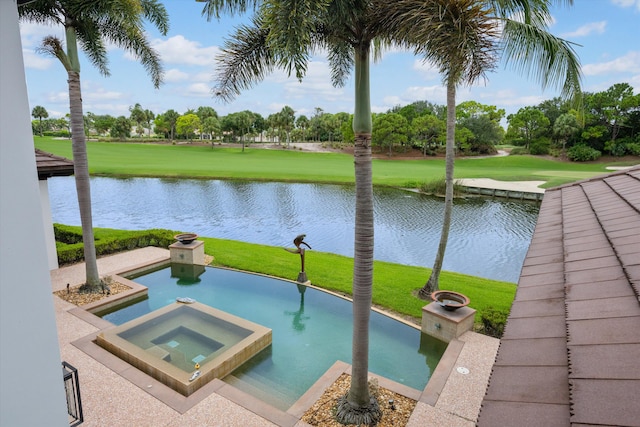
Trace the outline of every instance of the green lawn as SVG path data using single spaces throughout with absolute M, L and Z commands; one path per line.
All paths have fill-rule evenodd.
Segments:
M 87 146 L 91 174 L 113 176 L 138 176 L 234 179 L 304 182 L 352 183 L 354 179 L 353 159 L 350 155 L 339 153 L 314 153 L 291 150 L 242 149 L 191 145 L 89 142 Z M 574 181 L 605 173 L 605 163 L 580 164 L 556 161 L 527 156 L 510 156 L 481 159 L 456 159 L 456 178 L 491 178 L 499 180 L 547 180 L 546 187 Z M 215 256 L 215 264 L 295 280 L 299 267 L 299 259 L 279 248 L 204 237 L 207 253 Z M 418 320 L 425 302 L 412 295 L 428 280 L 430 269 L 382 262 L 375 262 L 373 304 Z M 443 271 L 440 281 L 440 288 L 461 292 L 470 297 L 472 307 L 478 311 L 476 321 L 490 308 L 505 312 L 509 310 L 515 294 L 515 284 L 490 280 Z M 441 178 L 444 174 L 444 159 L 425 158 L 418 160 L 402 160 L 386 159 L 373 161 L 373 184 L 403 187 L 416 187 L 421 183 Z M 314 285 L 346 295 L 351 295 L 353 267 L 353 259 L 333 254 L 307 251 L 306 271 Z M 71 141 L 35 137 L 35 147 L 72 159 Z
M 288 253 L 283 248 L 217 238 L 199 237 L 205 244 L 205 253 L 214 257 L 212 265 L 259 273 L 296 281 L 300 267 L 300 255 Z M 428 303 L 414 296 L 416 291 L 423 286 L 429 276 L 431 269 L 377 261 L 374 265 L 373 302 L 377 306 L 420 323 L 422 307 Z M 480 322 L 482 314 L 490 307 L 508 313 L 515 294 L 516 284 L 491 280 L 449 272 L 441 272 L 440 288 L 462 292 L 471 299 L 471 306 L 477 310 L 476 320 Z M 353 258 L 307 249 L 305 256 L 305 270 L 312 285 L 350 297 L 352 292 Z M 96 247 L 102 255 L 150 244 L 167 248 L 177 231 L 159 229 L 131 231 L 106 228 L 94 228 Z M 60 259 L 72 263 L 82 260 L 81 227 L 56 224 L 57 248 Z
M 223 266 L 285 278 L 291 280 L 296 280 L 300 265 L 299 256 L 287 252 L 282 248 L 214 238 L 199 238 L 205 242 L 205 252 L 216 257 L 212 265 Z M 427 303 L 413 295 L 416 291 L 422 287 L 429 277 L 430 269 L 378 261 L 374 262 L 373 304 L 399 314 L 411 317 L 419 322 L 421 318 L 422 308 Z M 500 311 L 508 312 L 515 296 L 516 284 L 492 280 L 445 271 L 441 273 L 440 288 L 460 292 L 471 298 L 471 306 L 477 310 L 476 322 L 480 320 L 482 314 L 490 306 Z M 313 285 L 345 295 L 352 296 L 353 258 L 334 254 L 307 250 L 305 254 L 305 271 Z
M 313 153 L 296 150 L 271 150 L 248 148 L 243 152 L 238 148 L 227 148 L 182 144 L 178 145 L 127 143 L 87 142 L 90 174 L 113 176 L 142 176 L 196 178 L 238 179 L 276 181 L 350 183 L 354 182 L 353 160 L 352 156 L 340 153 Z M 606 163 L 571 163 L 526 156 L 509 156 L 481 159 L 456 159 L 456 178 L 491 178 L 499 180 L 547 180 L 546 188 L 606 173 Z M 418 160 L 405 160 L 383 159 L 373 161 L 373 180 L 375 185 L 416 187 L 421 183 L 440 178 L 444 175 L 444 159 L 425 158 Z M 72 159 L 71 141 L 35 136 L 35 147 Z

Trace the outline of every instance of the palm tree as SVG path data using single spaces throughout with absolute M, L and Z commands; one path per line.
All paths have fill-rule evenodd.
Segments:
M 416 52 L 437 66 L 447 87 L 447 131 L 445 179 L 446 183 L 445 206 L 441 237 L 432 272 L 427 282 L 419 292 L 419 297 L 427 299 L 431 293 L 439 288 L 439 279 L 447 243 L 451 219 L 453 194 L 455 123 L 455 97 L 457 85 L 472 84 L 495 67 L 501 54 L 507 64 L 513 61 L 515 68 L 535 76 L 544 87 L 561 83 L 563 97 L 576 97 L 580 92 L 580 66 L 576 55 L 569 42 L 549 34 L 546 30 L 551 18 L 549 8 L 557 0 L 399 0 L 396 4 L 396 11 L 384 22 L 406 45 L 414 47 Z M 559 0 L 556 2 L 571 4 L 572 0 Z
M 563 159 L 566 155 L 566 150 L 565 150 L 567 141 L 573 136 L 580 130 L 580 126 L 577 118 L 575 114 L 570 113 L 566 113 L 559 116 L 555 121 L 553 125 L 553 134 L 562 141 L 562 155 Z
M 129 106 L 130 115 L 129 119 L 136 123 L 136 133 L 140 136 L 142 136 L 144 130 L 142 125 L 146 120 L 146 114 L 144 110 L 138 102 L 133 106 Z
M 44 118 L 48 118 L 48 113 L 46 109 L 42 106 L 37 105 L 33 108 L 32 112 L 32 116 L 35 118 L 39 119 L 39 130 L 41 138 L 43 136 L 42 119 Z
M 224 100 L 231 100 L 243 90 L 250 87 L 276 68 L 281 68 L 301 79 L 305 74 L 309 58 L 313 52 L 326 49 L 332 73 L 332 83 L 342 87 L 354 66 L 355 102 L 353 128 L 355 135 L 354 159 L 355 167 L 356 199 L 353 292 L 353 334 L 352 379 L 349 394 L 339 401 L 337 419 L 344 423 L 361 424 L 375 424 L 381 413 L 376 400 L 368 391 L 368 355 L 369 321 L 372 295 L 374 234 L 371 147 L 372 115 L 371 117 L 369 66 L 371 51 L 377 41 L 385 42 L 387 30 L 372 18 L 374 10 L 391 9 L 392 3 L 380 0 L 342 0 L 298 2 L 290 0 L 256 1 L 241 0 L 235 1 L 208 0 L 203 11 L 207 18 L 219 17 L 221 12 L 234 14 L 242 13 L 251 8 L 256 11 L 250 24 L 239 27 L 225 46 L 219 59 L 218 83 L 213 92 Z
M 295 113 L 293 109 L 289 106 L 285 106 L 278 114 L 278 118 L 280 123 L 280 127 L 285 130 L 287 138 L 286 142 L 287 144 L 287 148 L 289 148 L 290 142 L 290 133 L 294 126 L 295 120 Z
M 166 112 L 165 112 L 164 116 L 167 121 L 169 125 L 170 131 L 170 138 L 173 142 L 175 133 L 177 120 L 180 116 L 180 114 L 174 110 L 172 109 L 171 109 Z
M 155 87 L 160 85 L 162 78 L 162 69 L 157 52 L 150 46 L 143 28 L 143 20 L 147 20 L 158 28 L 162 34 L 166 34 L 168 27 L 168 16 L 164 7 L 155 0 L 107 0 L 87 2 L 82 0 L 37 0 L 19 7 L 20 20 L 44 24 L 61 25 L 65 27 L 66 49 L 60 39 L 54 36 L 48 36 L 43 40 L 40 51 L 58 58 L 67 72 L 68 78 L 74 169 L 83 236 L 87 289 L 92 291 L 105 290 L 98 273 L 92 222 L 90 188 L 80 84 L 80 63 L 78 55 L 78 43 L 93 65 L 97 67 L 103 75 L 109 76 L 106 44 L 111 43 L 128 51 L 137 57 L 150 75 Z

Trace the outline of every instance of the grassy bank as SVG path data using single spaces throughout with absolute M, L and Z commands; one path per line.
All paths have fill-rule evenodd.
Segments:
M 87 142 L 90 174 L 113 176 L 140 176 L 229 179 L 306 182 L 354 183 L 353 156 L 341 153 L 314 153 L 295 150 L 272 150 L 248 148 L 243 152 L 238 148 L 228 148 L 182 144 L 152 144 Z M 528 180 L 544 180 L 546 188 L 606 173 L 606 163 L 571 163 L 528 156 L 508 156 L 480 159 L 456 159 L 456 178 L 490 178 L 507 181 Z M 373 184 L 403 187 L 418 187 L 421 183 L 440 178 L 444 175 L 444 159 L 428 158 L 416 160 L 396 160 L 392 158 L 373 160 Z M 72 159 L 71 140 L 56 140 L 52 138 L 35 136 L 34 141 L 37 148 Z
M 205 253 L 214 256 L 213 265 L 259 273 L 296 281 L 300 265 L 299 256 L 287 252 L 282 248 L 214 238 L 200 237 L 205 243 Z M 426 302 L 414 296 L 415 291 L 424 285 L 429 276 L 430 269 L 377 261 L 374 265 L 373 304 L 387 310 L 420 321 L 422 308 Z M 443 272 L 440 281 L 440 288 L 463 293 L 471 299 L 471 306 L 477 310 L 476 322 L 480 322 L 482 316 L 490 307 L 507 314 L 514 299 L 516 284 L 486 279 L 449 272 Z M 305 271 L 313 285 L 350 297 L 352 290 L 353 258 L 327 253 L 308 250 L 305 256 Z M 100 241 L 133 241 L 148 233 L 156 237 L 156 241 L 165 241 L 162 237 L 171 238 L 176 232 L 165 230 L 131 231 L 96 228 L 95 233 Z M 81 228 L 77 226 L 66 226 L 62 226 L 67 235 L 74 234 L 81 236 Z M 66 244 L 58 241 L 58 251 L 62 250 Z
M 230 267 L 295 280 L 299 271 L 299 257 L 285 251 L 281 248 L 220 239 L 202 238 L 205 242 L 205 252 L 215 257 L 214 265 Z M 422 287 L 429 277 L 430 269 L 426 268 L 376 261 L 374 267 L 373 300 L 374 304 L 417 320 L 421 318 L 421 308 L 427 303 L 414 296 L 415 291 Z M 516 288 L 514 284 L 448 272 L 443 272 L 440 279 L 440 288 L 460 292 L 468 296 L 472 301 L 471 305 L 478 311 L 477 322 L 483 313 L 489 306 L 508 313 L 513 300 Z M 353 258 L 323 252 L 307 251 L 305 255 L 305 270 L 313 285 L 345 295 L 352 295 Z

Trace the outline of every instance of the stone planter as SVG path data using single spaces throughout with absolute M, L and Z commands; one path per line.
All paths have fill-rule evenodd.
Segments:
M 443 290 L 432 292 L 431 296 L 432 300 L 437 304 L 441 306 L 448 311 L 454 311 L 460 308 L 467 306 L 470 302 L 469 298 L 463 294 L 451 291 Z
M 199 235 L 192 233 L 181 233 L 183 234 L 178 234 L 173 237 L 179 242 L 186 245 L 191 243 L 197 239 Z

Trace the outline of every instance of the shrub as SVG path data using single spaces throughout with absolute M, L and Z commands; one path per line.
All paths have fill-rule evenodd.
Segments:
M 550 141 L 547 139 L 540 139 L 531 143 L 529 153 L 533 155 L 548 155 L 550 151 Z
M 524 155 L 529 154 L 528 150 L 524 147 L 515 147 L 510 151 L 510 155 Z
M 70 132 L 67 130 L 57 130 L 55 131 L 44 131 L 43 134 L 44 136 L 57 137 L 70 138 L 71 136 Z
M 125 231 L 109 230 L 108 233 L 101 233 L 100 229 L 95 229 L 94 232 L 96 255 L 100 256 L 147 246 L 167 247 L 175 242 L 174 236 L 175 232 L 168 230 L 156 229 L 137 231 Z M 70 226 L 58 224 L 54 224 L 54 234 L 56 238 L 56 246 L 59 264 L 62 265 L 79 262 L 84 260 L 84 250 L 82 240 L 82 231 L 80 226 Z M 109 237 L 101 236 L 103 234 Z
M 636 156 L 640 156 L 640 142 L 630 142 L 626 144 L 627 152 L 628 154 Z
M 82 242 L 82 231 L 80 227 L 76 227 L 59 224 L 54 224 L 54 234 L 56 242 L 64 243 L 69 245 Z
M 428 194 L 432 194 L 441 195 L 445 194 L 446 190 L 446 181 L 444 177 L 442 178 L 436 179 L 420 184 L 418 188 L 422 192 Z M 463 186 L 459 184 L 455 179 L 453 189 L 454 196 L 460 196 L 463 192 Z
M 483 332 L 485 335 L 492 336 L 497 338 L 501 338 L 503 334 L 507 319 L 508 315 L 508 311 L 500 310 L 496 309 L 492 307 L 488 307 L 482 312 L 481 319 L 483 328 Z
M 583 145 L 577 145 L 570 148 L 567 152 L 567 156 L 571 161 L 581 162 L 597 160 L 601 156 L 601 152 L 590 147 Z
M 629 138 L 625 138 L 617 141 L 610 147 L 610 151 L 613 156 L 621 157 L 627 155 L 640 155 L 640 143 L 634 142 Z

